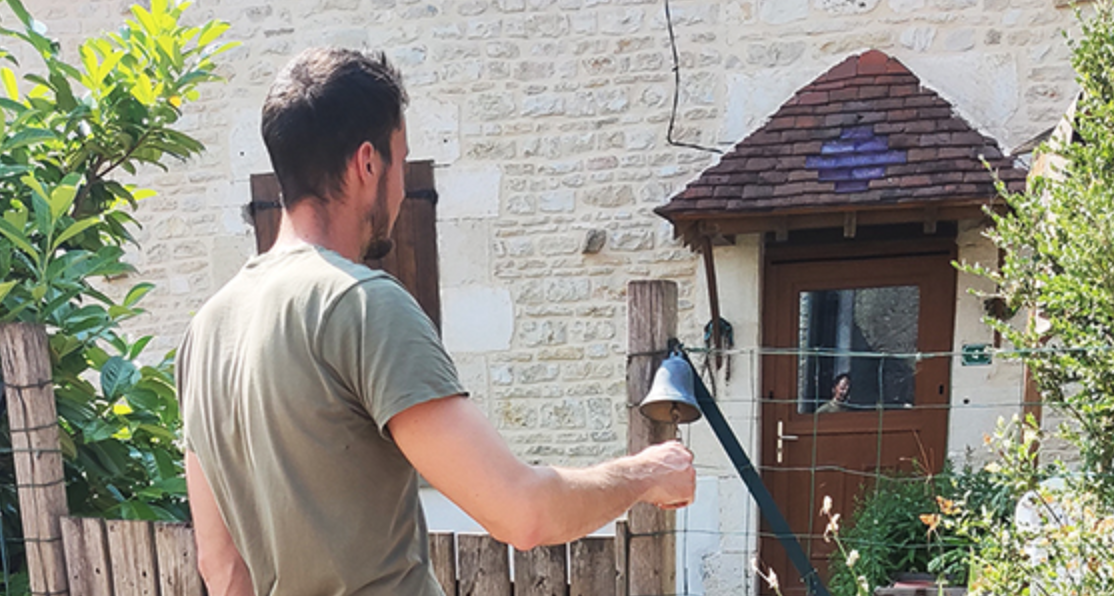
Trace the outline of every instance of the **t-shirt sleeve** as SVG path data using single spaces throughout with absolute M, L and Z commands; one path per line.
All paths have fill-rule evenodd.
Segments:
M 433 324 L 410 294 L 396 281 L 388 277 L 376 277 L 356 284 L 341 296 L 327 313 L 318 336 L 319 353 L 367 411 L 385 437 L 389 437 L 386 425 L 392 417 L 410 407 L 427 401 L 455 395 L 466 395 L 452 361 L 443 346 Z

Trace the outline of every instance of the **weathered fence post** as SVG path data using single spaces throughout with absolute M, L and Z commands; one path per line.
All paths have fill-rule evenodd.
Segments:
M 670 280 L 632 281 L 628 286 L 628 354 L 627 381 L 629 414 L 628 451 L 634 453 L 650 445 L 675 438 L 676 425 L 653 422 L 642 415 L 637 407 L 650 388 L 654 374 L 665 355 L 668 340 L 677 334 L 677 285 Z M 647 504 L 636 504 L 629 513 L 628 568 L 629 594 L 648 596 L 671 594 L 676 592 L 675 512 L 662 510 Z
M 59 519 L 68 514 L 58 424 L 46 332 L 42 326 L 25 323 L 0 324 L 0 364 L 3 374 L 17 484 L 31 585 L 32 594 L 55 595 L 68 593 L 66 571 Z

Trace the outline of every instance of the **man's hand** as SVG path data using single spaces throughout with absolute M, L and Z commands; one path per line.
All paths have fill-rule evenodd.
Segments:
M 674 509 L 686 506 L 693 502 L 695 487 L 695 470 L 692 464 L 693 453 L 678 441 L 670 441 L 648 447 L 633 457 L 646 467 L 646 472 L 651 478 L 651 485 L 640 500 L 665 509 Z

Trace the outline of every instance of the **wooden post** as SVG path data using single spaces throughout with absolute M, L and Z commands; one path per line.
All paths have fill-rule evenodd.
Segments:
M 42 326 L 25 323 L 0 324 L 0 362 L 4 379 L 13 454 L 32 594 L 53 595 L 68 593 L 64 553 L 59 519 L 68 514 L 59 437 L 59 431 L 46 333 Z
M 629 411 L 628 448 L 632 454 L 650 445 L 675 438 L 677 425 L 654 422 L 643 416 L 637 407 L 650 388 L 657 368 L 664 358 L 668 340 L 677 334 L 677 285 L 670 281 L 632 281 L 628 286 L 628 355 L 627 382 Z M 636 504 L 628 514 L 630 536 L 628 565 L 629 593 L 640 596 L 655 596 L 676 593 L 675 512 L 658 509 L 648 504 Z

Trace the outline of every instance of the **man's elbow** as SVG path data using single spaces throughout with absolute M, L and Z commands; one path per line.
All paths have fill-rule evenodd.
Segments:
M 548 532 L 543 518 L 531 516 L 516 520 L 510 520 L 502 527 L 490 529 L 491 534 L 495 539 L 510 545 L 520 551 L 527 551 L 549 542 L 546 537 Z
M 549 497 L 546 485 L 547 475 L 544 469 L 532 468 L 530 473 L 508 491 L 508 498 L 501 510 L 497 512 L 497 520 L 488 530 L 497 540 L 509 544 L 521 551 L 527 551 L 540 545 L 554 543 L 554 529 L 552 525 L 555 512 L 548 509 Z

